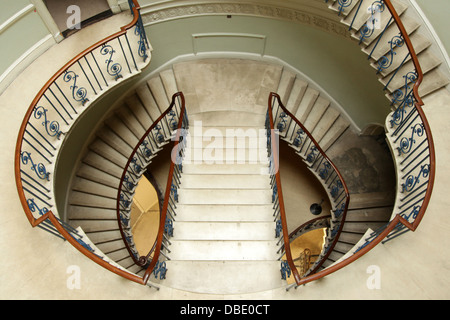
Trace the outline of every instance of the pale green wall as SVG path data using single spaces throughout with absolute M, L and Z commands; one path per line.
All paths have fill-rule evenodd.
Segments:
M 449 32 L 450 30 L 449 26 L 450 4 L 450 0 L 415 0 L 417 2 L 432 25 L 440 39 L 444 45 L 447 52 L 450 52 L 450 36 Z
M 32 10 L 26 14 L 14 21 L 10 26 L 0 30 L 0 46 L 1 50 L 0 69 L 0 75 L 2 75 L 12 64 L 37 43 L 50 34 L 46 26 L 36 11 Z M 31 4 L 30 1 L 20 0 L 21 1 L 11 0 L 0 0 L 0 24 L 2 24 L 21 10 Z
M 366 55 L 362 53 L 355 42 L 331 35 L 321 30 L 289 22 L 253 17 L 235 16 L 231 19 L 221 16 L 206 16 L 173 20 L 146 27 L 147 35 L 153 47 L 151 64 L 139 77 L 106 94 L 86 111 L 66 138 L 57 163 L 58 170 L 55 174 L 55 196 L 59 213 L 63 211 L 70 177 L 66 173 L 71 172 L 78 161 L 78 157 L 91 133 L 102 117 L 124 92 L 131 88 L 135 82 L 145 77 L 154 70 L 172 59 L 182 55 L 193 53 L 192 34 L 216 32 L 257 34 L 266 36 L 265 54 L 278 57 L 304 73 L 319 84 L 341 104 L 360 126 L 364 127 L 365 123 L 376 122 L 383 123 L 389 108 L 389 104 L 383 93 L 381 84 L 376 80 L 375 72 L 368 64 Z M 241 41 L 227 42 L 228 48 L 223 47 L 222 37 L 209 39 L 196 48 L 215 49 L 255 53 L 261 48 L 258 40 L 253 40 L 254 46 L 249 48 L 247 43 Z
M 0 3 L 0 24 L 4 23 L 7 20 L 22 9 L 26 7 L 26 6 L 30 4 L 30 0 L 1 0 Z
M 193 47 L 192 34 L 203 33 L 245 33 L 266 36 L 264 55 L 277 57 L 304 73 L 323 88 L 342 105 L 358 126 L 362 129 L 368 124 L 374 122 L 382 124 L 389 111 L 389 105 L 381 86 L 376 77 L 374 69 L 370 67 L 366 55 L 361 52 L 356 42 L 330 34 L 321 30 L 308 26 L 286 21 L 245 16 L 233 16 L 230 20 L 223 16 L 202 16 L 157 23 L 146 28 L 153 47 L 151 70 L 155 69 L 167 61 L 180 55 L 193 53 Z M 227 47 L 224 46 L 224 40 L 230 40 L 222 37 L 204 39 L 196 48 L 208 51 L 230 51 L 254 53 L 261 51 L 261 41 L 253 39 L 244 45 L 241 40 L 236 42 L 226 41 Z M 253 43 L 255 47 L 249 47 L 249 43 Z

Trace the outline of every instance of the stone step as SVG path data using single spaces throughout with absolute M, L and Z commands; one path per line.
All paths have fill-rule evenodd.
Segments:
M 319 96 L 313 106 L 307 117 L 303 123 L 305 127 L 308 131 L 312 133 L 315 128 L 317 124 L 323 116 L 330 104 L 331 103 L 327 100 Z
M 272 204 L 258 205 L 199 205 L 177 204 L 177 212 L 176 221 L 188 221 L 221 222 L 229 221 L 230 222 L 243 221 L 252 222 L 250 221 L 273 222 L 274 220 L 273 214 L 274 212 Z
M 280 261 L 166 261 L 167 270 L 167 277 L 164 281 L 165 285 L 171 288 L 192 292 L 214 294 L 241 294 L 264 291 L 279 288 L 285 283 L 280 276 Z
M 250 175 L 252 174 L 243 174 L 239 175 L 235 174 L 223 174 L 219 175 L 215 174 L 204 174 L 200 175 L 188 174 L 182 174 L 182 190 L 191 189 L 260 189 L 269 189 L 270 187 L 269 180 L 267 176 L 257 174 Z
M 320 141 L 325 135 L 332 127 L 336 120 L 339 116 L 340 112 L 334 108 L 329 107 L 327 110 L 318 122 L 316 126 L 312 132 L 311 133 L 312 135 L 316 141 Z
M 345 130 L 350 127 L 350 125 L 349 121 L 341 116 L 339 116 L 332 126 L 318 142 L 322 149 L 326 152 L 341 135 Z
M 153 123 L 154 122 L 149 113 L 139 98 L 139 97 L 136 92 L 135 93 L 126 98 L 125 101 L 126 104 L 130 110 L 135 116 L 138 121 L 139 121 L 143 128 L 149 128 Z
M 179 91 L 177 85 L 174 72 L 172 68 L 168 69 L 160 72 L 159 74 L 168 99 L 170 101 L 172 100 L 172 96 Z
M 263 189 L 205 189 L 185 189 L 181 188 L 179 191 L 179 204 L 230 204 L 241 205 L 264 204 L 272 204 L 272 190 L 267 188 Z
M 115 164 L 124 167 L 128 160 L 123 154 L 119 152 L 101 139 L 96 139 L 94 142 L 89 145 L 89 149 L 94 152 L 109 160 Z
M 118 188 L 120 182 L 120 178 L 111 175 L 107 172 L 91 166 L 87 164 L 81 164 L 76 174 L 80 177 L 102 184 L 106 185 L 113 188 Z
M 267 147 L 243 148 L 227 148 L 218 144 L 216 145 L 210 145 L 200 149 L 186 148 L 185 151 L 183 163 L 197 163 L 202 162 L 206 164 L 246 164 L 244 163 L 253 164 L 262 164 L 269 165 L 269 160 L 267 156 Z
M 308 83 L 305 81 L 298 78 L 296 78 L 293 85 L 291 93 L 290 92 L 289 98 L 285 106 L 291 113 L 295 115 L 296 114 L 300 104 L 308 87 Z
M 113 252 L 120 250 L 119 251 L 126 248 L 125 245 L 124 241 L 122 239 L 118 239 L 118 240 L 97 244 L 98 249 L 105 253 L 105 254 L 109 256 L 110 253 Z
M 76 191 L 72 191 L 69 200 L 70 204 L 82 206 L 100 208 L 115 209 L 117 205 L 117 202 L 115 198 L 111 198 L 95 195 L 90 194 L 83 192 Z
M 136 94 L 140 101 L 142 105 L 145 109 L 152 120 L 152 122 L 156 121 L 161 114 L 162 112 L 159 108 L 157 103 L 149 87 L 148 82 L 146 82 L 138 87 L 136 90 Z
M 117 230 L 110 230 L 104 231 L 92 232 L 86 233 L 90 240 L 96 245 L 101 244 L 99 243 L 104 243 L 112 241 L 122 240 L 122 237 L 120 232 L 117 228 Z
M 160 112 L 160 114 L 169 107 L 170 103 L 170 101 L 167 96 L 162 79 L 158 76 L 148 79 L 147 83 L 154 98 Z
M 74 205 L 70 205 L 68 209 L 69 211 L 68 215 L 72 221 L 73 220 L 89 219 L 106 220 L 117 219 L 117 213 L 116 209 L 96 208 Z
M 385 222 L 389 221 L 393 211 L 393 206 L 386 206 L 388 207 L 374 208 L 367 208 L 352 210 L 347 210 L 346 221 L 354 222 L 361 221 L 380 221 Z
M 242 126 L 199 126 L 195 126 L 195 123 L 190 123 L 189 134 L 191 138 L 198 137 L 203 137 L 207 138 L 212 137 L 236 138 L 247 138 L 257 136 L 260 134 L 260 130 L 266 131 L 264 128 L 259 126 L 248 126 L 250 125 Z
M 114 115 L 105 121 L 105 123 L 109 128 L 109 129 L 122 139 L 124 141 L 133 149 L 135 145 L 137 145 L 138 142 L 140 138 L 133 133 L 118 116 Z
M 97 136 L 110 146 L 115 150 L 119 152 L 124 156 L 127 157 L 132 153 L 133 149 L 129 144 L 108 127 L 104 126 L 96 132 Z
M 283 105 L 287 105 L 288 102 L 295 82 L 296 81 L 296 77 L 295 73 L 285 69 L 283 69 L 280 80 L 278 85 L 277 92 L 283 104 Z
M 424 75 L 437 67 L 441 64 L 441 60 L 436 57 L 435 55 L 430 52 L 430 50 L 427 50 L 418 55 L 419 62 Z M 402 90 L 405 85 L 405 77 L 407 74 L 400 73 L 393 77 L 389 75 L 379 80 L 383 85 L 387 86 L 388 91 L 391 93 L 398 89 Z M 404 70 L 414 70 L 414 66 L 413 61 L 409 61 L 401 68 Z M 428 81 L 421 84 L 420 88 L 427 85 Z M 410 81 L 407 82 L 410 83 Z
M 308 87 L 306 90 L 304 95 L 298 107 L 297 112 L 293 115 L 302 123 L 304 123 L 316 102 L 317 98 L 318 99 L 320 92 L 312 88 Z
M 225 240 L 217 240 L 213 241 L 207 240 L 192 240 L 186 241 L 171 240 L 170 251 L 170 260 L 199 260 L 204 261 L 213 260 L 275 260 L 278 258 L 276 254 L 277 248 L 275 240 L 267 241 L 263 240 L 257 241 L 249 240 L 245 241 Z
M 75 177 L 72 184 L 72 190 L 85 192 L 85 193 L 112 198 L 117 197 L 117 189 L 103 184 L 79 177 Z
M 109 160 L 93 152 L 90 152 L 84 157 L 83 162 L 102 171 L 107 172 L 111 175 L 115 177 L 120 179 L 122 175 L 123 171 L 123 168 L 115 164 Z
M 355 30 L 359 30 L 367 22 L 371 15 L 370 11 L 369 9 L 372 5 L 375 10 L 379 8 L 376 3 L 373 5 L 373 3 L 375 2 L 373 0 L 363 0 L 363 1 L 355 19 L 356 9 L 344 19 L 341 22 L 349 27 L 353 23 L 352 28 Z M 378 18 L 382 21 L 379 22 L 380 28 L 381 29 L 385 26 L 391 16 L 387 7 L 380 11 L 380 13 L 374 18 Z M 404 4 L 398 1 L 391 1 L 397 13 L 400 15 L 407 9 L 407 5 Z
M 173 240 L 263 240 L 267 241 L 271 240 L 275 240 L 275 222 L 195 222 L 175 221 L 174 225 Z
M 394 50 L 395 54 L 392 58 L 389 52 L 391 47 L 389 45 L 388 51 L 382 52 L 381 55 L 385 56 L 392 62 L 387 68 L 383 69 L 380 73 L 383 77 L 393 72 L 400 66 L 404 59 L 409 52 L 407 47 L 405 43 L 404 45 L 396 47 Z M 413 45 L 414 50 L 416 54 L 419 54 L 426 49 L 431 46 L 431 41 L 427 39 L 427 38 L 416 32 L 410 35 L 410 39 Z M 371 65 L 375 70 L 379 67 L 377 62 L 372 62 Z M 408 61 L 412 58 L 409 55 L 406 61 Z M 377 59 L 373 57 L 377 61 L 382 61 Z
M 265 164 L 216 164 L 194 163 L 187 163 L 183 165 L 183 173 L 186 174 L 255 174 L 268 175 L 268 166 Z
M 236 127 L 251 126 L 263 128 L 265 123 L 266 114 L 256 114 L 243 111 L 216 111 L 214 112 L 206 112 L 189 115 L 189 119 L 190 125 L 196 125 L 195 121 L 201 121 L 203 126 L 225 126 Z
M 110 231 L 119 230 L 119 226 L 118 224 L 117 217 L 114 218 L 116 219 L 108 220 L 76 220 L 76 224 L 83 229 L 84 232 L 87 233 L 103 231 Z M 122 248 L 124 245 L 122 241 L 122 243 Z

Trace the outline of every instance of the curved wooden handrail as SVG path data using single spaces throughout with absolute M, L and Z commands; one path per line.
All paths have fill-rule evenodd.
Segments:
M 290 248 L 289 235 L 288 230 L 282 190 L 278 152 L 272 152 L 273 156 L 274 167 L 276 168 L 275 176 L 278 196 L 279 200 L 280 219 L 281 219 L 284 248 L 286 259 L 296 282 L 299 283 L 300 279 L 300 275 L 297 269 L 294 264 Z M 272 107 L 272 98 L 274 95 L 279 96 L 273 93 L 269 94 L 268 107 L 268 115 L 270 126 L 271 141 L 272 147 L 271 145 L 272 150 L 277 150 L 276 140 L 274 127 Z
M 322 156 L 331 166 L 336 173 L 342 184 L 344 191 L 346 200 L 345 201 L 345 207 L 342 216 L 341 221 L 345 221 L 346 215 L 348 210 L 350 199 L 350 194 L 347 186 L 343 177 L 336 166 L 326 154 L 311 134 L 299 120 L 284 106 L 279 95 L 275 93 L 271 93 L 269 98 L 269 102 L 273 98 L 277 99 L 277 101 L 282 110 L 306 133 L 308 137 L 316 147 L 319 152 Z M 342 230 L 344 223 L 340 223 L 339 228 L 335 237 L 329 249 L 322 259 L 320 263 L 311 271 L 314 272 L 319 268 L 331 253 L 336 244 Z
M 139 148 L 150 133 L 169 112 L 174 108 L 177 98 L 180 98 L 182 102 L 181 101 L 180 123 L 181 121 L 181 112 L 185 113 L 184 112 L 185 105 L 184 102 L 184 97 L 182 93 L 178 92 L 173 95 L 171 102 L 169 106 L 153 123 L 146 131 L 140 139 L 137 144 L 134 148 L 124 168 L 125 168 L 122 174 L 118 188 L 118 191 L 116 205 L 117 219 L 122 237 L 130 256 L 136 264 L 142 266 L 146 264 L 141 261 L 136 259 L 135 258 L 128 243 L 125 238 L 125 234 L 121 223 L 120 214 L 120 196 L 127 171 L 133 159 Z M 147 255 L 147 259 L 151 253 L 155 248 L 157 241 L 155 243 L 150 251 Z M 160 219 L 162 219 L 162 210 L 160 214 Z
M 398 214 L 392 219 L 386 228 L 371 241 L 355 253 L 346 259 L 331 266 L 321 271 L 306 277 L 297 284 L 301 285 L 324 277 L 339 270 L 360 258 L 371 250 L 390 234 L 397 226 L 400 223 L 410 230 L 415 231 L 420 223 L 425 213 L 429 203 L 434 185 L 435 175 L 435 151 L 433 139 L 430 127 L 424 112 L 421 108 L 424 104 L 418 92 L 420 84 L 423 80 L 423 73 L 418 58 L 411 41 L 401 20 L 390 0 L 383 0 L 391 14 L 406 44 L 417 73 L 417 80 L 413 89 L 413 95 L 415 99 L 415 107 L 422 121 L 427 137 L 429 149 L 430 163 L 430 167 L 428 185 L 425 196 L 418 214 L 413 223 L 405 219 Z
M 304 223 L 298 227 L 293 231 L 289 234 L 289 238 L 291 239 L 296 233 L 302 229 L 304 229 L 306 226 L 311 224 L 317 221 L 322 220 L 326 220 L 331 219 L 332 216 L 330 215 L 326 215 L 328 216 L 321 216 L 308 221 Z
M 138 22 L 140 6 L 137 0 L 132 0 L 135 6 L 133 9 L 133 20 L 126 25 L 121 27 L 119 32 L 113 34 L 89 47 L 77 55 L 67 63 L 47 81 L 32 101 L 25 115 L 18 133 L 15 154 L 15 175 L 16 185 L 19 192 L 19 196 L 26 215 L 33 228 L 43 220 L 39 219 L 39 223 L 36 222 L 29 208 L 23 192 L 23 188 L 21 180 L 20 169 L 20 156 L 24 134 L 28 123 L 33 112 L 37 104 L 51 85 L 57 79 L 67 70 L 84 56 L 106 43 L 124 34 Z
M 171 163 L 168 176 L 164 198 L 164 201 L 160 216 L 160 224 L 155 248 L 152 260 L 149 265 L 143 277 L 144 282 L 147 282 L 157 263 L 160 255 L 162 244 L 165 225 L 169 202 L 170 195 L 173 176 L 175 168 L 175 163 L 172 159 L 176 159 L 175 158 L 172 153 L 177 151 L 177 147 L 180 141 L 180 137 L 182 129 L 183 121 L 186 112 L 184 95 L 180 92 L 176 94 L 181 100 L 181 109 L 175 139 L 171 153 Z
M 15 163 L 14 172 L 19 199 L 24 210 L 26 216 L 32 227 L 36 227 L 46 220 L 49 220 L 62 236 L 77 249 L 88 258 L 93 261 L 112 272 L 117 274 L 129 280 L 145 285 L 147 283 L 142 278 L 112 265 L 84 247 L 62 226 L 58 219 L 50 209 L 38 218 L 34 217 L 28 205 L 25 195 L 21 178 L 21 153 L 25 131 L 28 123 L 32 115 L 37 104 L 51 86 L 61 75 L 82 58 L 94 50 L 114 39 L 126 34 L 128 30 L 135 26 L 139 22 L 141 8 L 137 0 L 132 0 L 134 7 L 130 8 L 133 14 L 133 20 L 126 25 L 121 27 L 119 31 L 101 40 L 84 50 L 69 61 L 47 81 L 34 98 L 25 114 L 24 118 L 18 133 L 14 159 Z

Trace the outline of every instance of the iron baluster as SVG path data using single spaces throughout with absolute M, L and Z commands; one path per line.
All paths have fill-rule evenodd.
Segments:
M 113 49 L 111 45 L 108 45 L 104 44 L 101 49 L 100 53 L 105 56 L 109 54 L 109 57 L 104 61 L 107 65 L 107 73 L 114 77 L 116 81 L 120 78 L 122 78 L 122 75 L 120 74 L 122 70 L 122 66 L 118 63 L 113 63 L 113 56 L 116 51 Z
M 34 112 L 34 117 L 39 120 L 42 116 L 44 118 L 42 124 L 44 127 L 48 135 L 52 137 L 56 136 L 59 140 L 62 133 L 63 132 L 59 130 L 60 128 L 60 124 L 56 121 L 54 121 L 50 122 L 47 118 L 47 112 L 48 110 L 41 106 L 40 106 L 36 108 Z
M 73 84 L 69 87 L 72 91 L 72 96 L 75 101 L 80 102 L 81 102 L 83 106 L 89 101 L 86 97 L 88 92 L 84 87 L 80 87 L 80 88 L 76 85 L 78 76 L 74 71 L 66 71 L 64 75 L 63 80 L 68 83 L 68 82 L 73 81 Z
M 41 163 L 35 164 L 33 161 L 30 153 L 26 151 L 23 151 L 20 156 L 23 164 L 27 165 L 29 161 L 31 164 L 31 170 L 35 172 L 36 174 L 40 179 L 50 181 L 50 173 L 48 173 L 45 166 Z
M 405 42 L 401 33 L 399 33 L 399 34 L 395 36 L 388 42 L 390 45 L 390 49 L 388 53 L 379 59 L 378 64 L 377 70 L 377 74 L 378 74 L 390 67 L 393 63 L 394 57 L 397 53 L 395 52 L 395 48 L 403 46 Z

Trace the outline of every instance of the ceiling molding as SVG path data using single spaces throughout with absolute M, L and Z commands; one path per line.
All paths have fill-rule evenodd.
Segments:
M 265 4 L 263 0 L 257 3 L 240 1 L 240 2 L 231 1 L 223 2 L 185 1 L 181 2 L 177 1 L 166 1 L 158 3 L 147 5 L 142 8 L 141 12 L 144 24 L 147 26 L 158 23 L 183 18 L 201 16 L 224 15 L 234 15 L 260 17 L 288 21 L 311 26 L 335 35 L 350 39 L 350 34 L 347 27 L 343 25 L 338 21 L 334 20 L 327 14 L 328 8 L 324 7 L 327 11 L 323 10 L 323 16 L 317 6 L 313 8 L 309 6 L 301 7 L 287 7 L 277 6 L 273 4 Z

